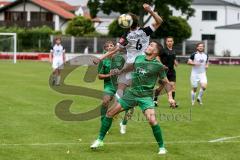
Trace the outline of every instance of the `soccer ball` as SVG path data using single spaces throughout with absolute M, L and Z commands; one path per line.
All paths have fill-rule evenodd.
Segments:
M 131 16 L 132 15 L 127 14 L 123 14 L 119 16 L 118 19 L 118 23 L 120 27 L 125 28 L 130 28 L 133 22 L 133 20 Z

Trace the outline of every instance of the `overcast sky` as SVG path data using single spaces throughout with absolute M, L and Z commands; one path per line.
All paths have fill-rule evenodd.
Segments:
M 86 5 L 88 0 L 63 0 L 73 5 Z

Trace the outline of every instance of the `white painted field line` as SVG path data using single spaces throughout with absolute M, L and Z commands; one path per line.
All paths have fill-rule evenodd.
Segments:
M 1 142 L 0 147 L 9 146 L 56 146 L 73 145 L 89 145 L 92 143 L 84 143 L 78 142 L 80 143 L 66 143 L 62 142 L 64 143 L 34 143 L 18 144 L 2 143 Z M 150 144 L 154 144 L 157 142 L 106 142 L 103 144 L 110 145 L 127 145 Z M 209 141 L 166 141 L 166 144 L 192 144 L 209 143 L 213 143 Z M 214 143 L 240 143 L 240 141 L 218 141 Z
M 208 141 L 212 143 L 215 142 L 221 142 L 232 139 L 240 138 L 240 136 L 235 136 L 233 137 L 224 137 L 212 140 Z

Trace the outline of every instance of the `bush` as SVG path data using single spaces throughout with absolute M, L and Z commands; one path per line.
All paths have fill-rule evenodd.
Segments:
M 93 23 L 91 20 L 86 18 L 82 16 L 78 16 L 76 17 L 70 21 L 69 20 L 68 25 L 66 29 L 66 34 L 68 34 L 74 36 L 84 36 L 84 35 L 93 33 L 95 30 Z
M 0 32 L 4 32 L 17 33 L 18 51 L 21 52 L 27 51 L 44 52 L 48 52 L 51 45 L 50 39 L 50 35 L 58 33 L 56 32 L 55 32 L 50 28 L 46 26 L 42 26 L 44 27 L 39 27 L 28 29 L 21 28 L 15 27 L 6 28 L 4 27 L 0 27 Z M 4 46 L 9 46 L 8 48 L 4 48 L 0 46 L 0 50 L 3 51 L 11 51 L 11 41 L 9 41 L 7 45 Z
M 112 37 L 121 37 L 127 30 L 128 29 L 121 28 L 118 24 L 117 20 L 115 20 L 110 24 L 108 30 L 109 28 L 109 32 L 108 35 Z
M 175 43 L 180 43 L 184 40 L 190 38 L 191 34 L 191 28 L 185 19 L 184 19 L 180 17 L 170 16 L 169 19 L 165 20 L 164 22 L 158 30 L 154 33 L 152 37 L 155 38 L 165 38 L 169 36 L 175 37 L 174 38 Z

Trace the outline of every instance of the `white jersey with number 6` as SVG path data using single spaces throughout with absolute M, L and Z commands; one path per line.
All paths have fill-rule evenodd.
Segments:
M 149 44 L 150 35 L 156 30 L 151 24 L 150 26 L 143 28 L 138 27 L 136 30 L 125 33 L 120 39 L 118 45 L 122 48 L 126 48 L 127 52 L 127 58 L 126 63 L 134 63 L 135 59 L 138 55 L 144 54 L 144 52 L 148 46 Z

